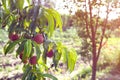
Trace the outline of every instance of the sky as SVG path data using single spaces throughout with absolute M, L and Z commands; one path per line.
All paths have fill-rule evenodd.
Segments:
M 64 2 L 63 3 L 64 0 L 50 0 L 51 2 L 51 3 L 55 5 L 55 9 L 61 14 L 71 15 L 69 14 L 74 15 L 77 10 L 80 9 L 82 10 L 84 8 L 76 6 L 77 5 L 73 2 L 74 0 L 67 0 Z M 120 15 L 120 8 L 115 9 L 111 8 L 112 10 L 109 14 L 109 19 L 108 17 L 109 20 L 118 18 Z M 102 6 L 100 9 L 100 16 L 101 18 L 105 18 L 106 16 L 106 10 L 107 10 L 105 6 Z M 45 0 L 41 0 L 43 5 L 45 4 L 44 1 Z M 96 13 L 96 10 L 93 10 L 93 13 Z M 80 2 L 78 3 L 76 4 L 79 5 L 82 3 Z M 69 12 L 71 9 L 72 12 L 71 13 Z M 76 0 L 74 1 L 78 1 Z M 48 0 L 48 1 L 49 1 L 49 0 Z
M 73 3 L 72 0 L 66 0 L 66 2 L 63 2 L 63 0 L 57 0 L 57 2 L 55 2 L 56 6 L 56 8 L 55 8 L 59 13 L 69 15 L 70 13 L 69 12 L 70 8 L 72 11 L 71 15 L 73 15 L 78 9 L 82 9 L 82 7 L 75 6 L 77 5 Z M 120 15 L 120 8 L 114 9 L 110 7 L 112 11 L 110 12 L 108 16 L 110 17 L 108 18 L 109 20 L 118 18 Z M 105 6 L 102 6 L 100 9 L 100 16 L 101 18 L 105 18 L 106 16 L 106 10 L 107 10 Z M 93 10 L 94 13 L 96 13 L 96 10 Z M 67 5 L 67 8 L 63 6 Z M 78 3 L 79 6 L 81 3 Z

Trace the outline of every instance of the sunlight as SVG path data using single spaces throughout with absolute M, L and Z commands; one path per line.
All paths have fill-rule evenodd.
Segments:
M 81 9 L 82 11 L 83 7 L 78 7 L 83 3 L 79 2 L 75 2 L 77 3 L 72 2 L 69 0 L 67 2 L 63 2 L 63 0 L 59 0 L 61 1 L 58 1 L 55 3 L 56 7 L 55 8 L 60 14 L 71 15 L 69 14 L 74 15 L 77 10 L 80 9 Z M 120 8 L 117 8 L 115 9 L 111 7 L 109 8 L 113 11 L 110 11 L 109 15 L 107 16 L 109 16 L 108 20 L 110 20 L 118 18 L 120 15 Z M 100 9 L 100 15 L 99 15 L 102 19 L 106 18 L 106 10 L 107 10 L 105 6 L 102 6 Z M 94 9 L 93 12 L 94 14 L 92 15 L 95 15 L 98 9 Z M 70 12 L 71 10 L 71 14 Z

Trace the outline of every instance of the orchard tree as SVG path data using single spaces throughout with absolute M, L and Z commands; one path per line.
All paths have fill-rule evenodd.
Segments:
M 47 7 L 42 4 L 41 0 L 1 0 L 0 3 L 1 12 L 2 16 L 0 16 L 0 20 L 1 28 L 2 28 L 8 31 L 8 36 L 9 40 L 6 44 L 4 48 L 4 52 L 6 56 L 9 52 L 16 51 L 16 57 L 19 57 L 23 63 L 23 70 L 24 74 L 23 75 L 22 80 L 42 80 L 46 77 L 50 78 L 54 80 L 57 80 L 57 78 L 48 72 L 49 68 L 51 68 L 51 66 L 46 65 L 49 64 L 54 65 L 54 66 L 56 70 L 60 59 L 62 59 L 67 65 L 67 67 L 70 72 L 74 70 L 75 62 L 76 64 L 77 55 L 74 49 L 70 49 L 70 50 L 67 48 L 60 42 L 53 41 L 50 37 L 51 37 L 55 29 L 58 28 L 62 31 L 62 23 L 60 14 L 55 10 Z M 52 63 L 48 63 L 48 58 L 52 60 Z
M 113 2 L 112 4 L 112 0 L 107 1 L 97 0 L 80 0 L 78 1 L 82 4 L 79 6 L 83 8 L 79 10 L 75 13 L 74 19 L 75 24 L 78 24 L 75 26 L 78 26 L 79 35 L 83 40 L 84 46 L 82 47 L 84 51 L 84 54 L 87 53 L 91 52 L 92 53 L 91 58 L 92 56 L 92 75 L 91 80 L 96 80 L 97 63 L 98 62 L 102 47 L 106 42 L 107 38 L 108 40 L 109 34 L 107 33 L 110 28 L 110 25 L 108 23 L 109 14 L 111 11 L 111 6 L 112 8 L 116 6 L 117 5 L 113 5 L 113 3 L 117 3 L 113 1 Z M 100 15 L 102 12 L 102 7 L 103 7 L 107 10 L 104 13 L 105 17 L 103 20 Z M 88 56 L 88 55 L 89 54 L 85 55 Z

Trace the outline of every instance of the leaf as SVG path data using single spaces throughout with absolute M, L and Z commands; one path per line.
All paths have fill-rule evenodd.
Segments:
M 24 40 L 19 46 L 17 50 L 16 49 L 17 54 L 16 52 L 16 58 L 18 56 L 20 52 L 24 50 L 24 46 L 25 42 Z
M 45 11 L 44 14 L 44 15 L 47 20 L 48 24 L 48 28 L 47 29 L 49 37 L 51 37 L 53 33 L 54 29 L 55 24 L 54 26 L 54 20 L 53 16 L 49 13 Z
M 66 63 L 68 59 L 67 52 L 68 54 L 68 51 L 66 47 L 65 46 L 62 50 L 62 52 L 63 62 Z
M 29 38 L 25 43 L 24 48 L 23 60 L 27 57 L 28 58 L 29 57 L 32 50 L 32 46 L 31 41 Z
M 56 24 L 56 27 L 59 27 L 62 32 L 62 23 L 63 25 L 62 20 L 60 15 L 56 10 L 52 9 L 47 9 L 47 12 L 53 16 Z
M 36 42 L 32 41 L 33 44 L 36 50 L 37 60 L 40 58 L 40 54 L 41 54 L 40 48 L 38 44 Z
M 20 39 L 13 42 L 10 42 L 6 48 L 4 50 L 5 55 L 11 50 L 15 47 L 15 45 L 24 40 L 22 39 Z
M 27 0 L 27 1 L 30 6 L 31 1 L 29 0 Z
M 4 9 L 8 14 L 9 12 L 9 10 L 7 8 L 7 2 L 9 1 L 5 0 L 2 0 L 2 4 L 4 8 Z
M 23 9 L 24 1 L 25 0 L 16 0 L 16 7 L 21 10 Z
M 8 30 L 10 34 L 11 33 L 13 32 L 15 27 L 17 23 L 15 20 L 13 21 L 12 22 Z
M 61 57 L 61 53 L 56 52 L 54 55 L 53 62 L 55 66 L 55 68 L 56 68 Z
M 30 72 L 28 75 L 26 80 L 39 80 L 37 79 L 36 78 L 36 77 L 34 73 Z
M 47 77 L 52 79 L 53 80 L 58 80 L 56 77 L 50 74 L 49 74 L 45 73 L 47 74 L 42 74 L 43 77 Z
M 71 49 L 68 54 L 68 61 L 67 65 L 68 63 L 68 68 L 70 71 L 71 73 L 74 69 L 77 58 L 77 54 L 75 50 L 73 49 Z
M 31 72 L 31 67 L 28 65 L 25 66 L 25 71 L 23 75 L 22 80 L 26 80 L 27 75 Z
M 4 8 L 5 10 L 6 8 L 6 0 L 2 0 L 2 4 Z

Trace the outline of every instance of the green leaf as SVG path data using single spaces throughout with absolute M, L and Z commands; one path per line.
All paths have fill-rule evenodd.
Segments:
M 24 73 L 22 79 L 22 80 L 26 80 L 27 75 L 31 72 L 31 68 L 28 64 L 27 66 L 26 64 Z
M 55 66 L 55 68 L 56 68 L 61 57 L 61 54 L 63 53 L 58 53 L 57 51 L 54 55 L 53 62 Z
M 6 9 L 6 0 L 2 0 L 2 4 L 5 9 Z
M 37 79 L 36 78 L 36 77 L 34 73 L 32 72 L 31 71 L 28 75 L 26 80 L 39 80 Z
M 32 0 L 27 0 L 27 1 L 30 6 L 31 1 Z
M 10 34 L 11 33 L 13 32 L 15 27 L 17 23 L 15 20 L 13 21 L 12 22 L 8 30 Z
M 24 1 L 25 0 L 16 0 L 16 7 L 21 10 L 23 9 Z
M 68 68 L 70 71 L 71 73 L 74 69 L 77 58 L 77 54 L 75 50 L 73 49 L 71 49 L 68 54 Z
M 9 51 L 10 53 L 10 49 L 11 51 L 15 46 L 17 44 L 22 41 L 24 40 L 22 39 L 20 39 L 13 42 L 10 42 L 6 48 L 4 50 L 5 56 Z
M 32 44 L 30 39 L 29 39 L 25 42 L 24 49 L 23 60 L 27 57 L 28 58 L 29 57 L 32 50 Z
M 59 27 L 62 32 L 62 23 L 63 25 L 62 20 L 60 15 L 56 10 L 52 9 L 47 9 L 47 12 L 53 16 L 56 24 L 56 27 Z
M 66 47 L 65 46 L 62 50 L 62 52 L 63 62 L 66 63 L 68 59 L 67 52 L 68 54 L 68 51 Z
M 24 50 L 24 46 L 25 42 L 24 40 L 19 46 L 17 50 L 16 51 L 16 58 L 18 56 L 20 52 Z
M 56 77 L 50 74 L 49 74 L 45 73 L 47 74 L 42 74 L 43 77 L 47 77 L 52 79 L 53 80 L 58 80 Z
M 35 42 L 34 41 L 32 42 L 36 50 L 37 60 L 41 57 L 40 56 L 41 53 L 39 45 Z
M 48 24 L 47 32 L 48 30 L 48 36 L 51 37 L 52 36 L 54 29 L 54 25 L 55 27 L 54 23 L 54 19 L 52 15 L 46 11 L 45 10 L 44 15 L 47 20 Z
M 9 12 L 9 10 L 7 8 L 7 3 L 10 2 L 6 0 L 2 0 L 2 4 L 4 8 L 4 9 L 8 14 Z

